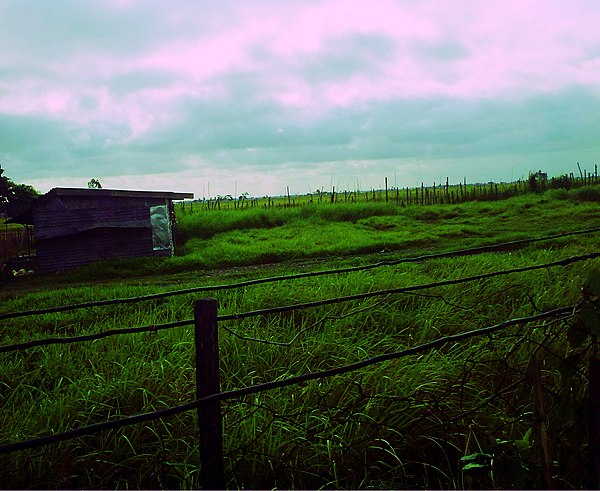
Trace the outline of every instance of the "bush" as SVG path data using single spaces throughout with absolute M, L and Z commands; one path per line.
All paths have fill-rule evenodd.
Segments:
M 566 189 L 558 189 L 554 188 L 547 191 L 546 196 L 551 200 L 568 200 L 570 197 L 569 191 Z
M 331 222 L 352 222 L 354 223 L 363 218 L 378 216 L 396 216 L 398 213 L 397 207 L 391 204 L 381 203 L 357 203 L 355 204 L 343 204 L 331 206 L 324 206 L 317 208 L 317 215 L 323 220 Z
M 232 230 L 273 228 L 284 224 L 288 218 L 285 214 L 285 210 L 283 209 L 265 211 L 261 209 L 253 209 L 249 210 L 206 211 L 200 213 L 188 214 L 184 214 L 178 216 L 177 237 L 177 242 L 182 245 L 191 238 L 198 237 L 205 239 L 210 238 L 217 234 L 227 232 Z
M 438 220 L 439 220 L 440 216 L 436 211 L 428 210 L 423 212 L 415 214 L 414 218 L 421 221 L 430 222 L 434 222 Z
M 570 198 L 574 201 L 596 202 L 600 201 L 600 189 L 596 186 L 585 186 L 580 188 L 573 191 Z

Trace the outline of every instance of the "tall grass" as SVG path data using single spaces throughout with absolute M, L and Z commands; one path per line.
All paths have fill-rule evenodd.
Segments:
M 571 229 L 573 223 L 580 223 L 582 228 L 596 221 L 600 213 L 594 201 L 582 201 L 579 197 L 592 194 L 584 188 L 571 190 L 567 200 L 552 199 L 552 191 L 547 195 L 529 195 L 498 202 L 473 202 L 460 205 L 444 205 L 402 208 L 390 203 L 350 203 L 341 205 L 319 204 L 294 208 L 250 209 L 224 211 L 207 210 L 180 217 L 181 250 L 182 263 L 194 262 L 203 267 L 265 263 L 274 263 L 296 259 L 323 257 L 344 257 L 385 252 L 403 253 L 418 250 L 438 250 L 447 248 L 450 240 L 453 247 L 473 247 L 483 243 L 508 241 L 531 235 L 546 235 Z M 566 220 L 565 216 L 572 216 L 574 221 Z
M 557 481 L 568 487 L 585 487 L 585 473 L 575 454 L 586 438 L 580 415 L 586 406 L 583 358 L 571 376 L 564 371 L 564 364 L 574 352 L 566 340 L 564 323 L 539 322 L 351 373 L 222 403 L 227 486 L 242 488 L 425 488 L 540 487 L 537 438 L 524 439 L 534 425 L 530 387 L 524 380 L 532 352 L 541 355 L 548 402 L 548 430 Z M 372 261 L 384 257 L 400 257 L 600 225 L 597 203 L 542 195 L 491 203 L 405 208 L 385 205 L 352 207 L 335 216 L 338 205 L 282 209 L 269 218 L 256 210 L 208 211 L 180 217 L 180 231 L 187 239 L 181 256 L 165 260 L 113 261 L 68 274 L 26 278 L 0 292 L 0 312 L 148 293 Z M 224 323 L 219 332 L 222 388 L 226 390 L 343 365 L 403 349 L 449 335 L 580 301 L 581 287 L 596 261 L 429 290 Z M 126 415 L 177 405 L 194 399 L 195 385 L 193 332 L 189 326 L 173 330 L 115 337 L 77 345 L 51 346 L 2 355 L 0 378 L 1 442 L 18 441 Z M 10 488 L 196 488 L 199 484 L 196 413 L 191 413 L 0 457 L 0 479 Z M 462 277 L 552 261 L 597 250 L 597 234 L 588 234 L 533 244 L 518 250 L 434 260 L 215 292 L 220 315 Z M 78 335 L 116 328 L 190 318 L 195 294 L 146 302 L 2 321 L 2 344 L 52 336 Z M 461 471 L 460 457 L 475 454 L 494 454 L 494 466 L 475 473 Z

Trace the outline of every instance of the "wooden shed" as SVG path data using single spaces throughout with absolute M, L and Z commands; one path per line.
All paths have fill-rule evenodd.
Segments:
M 53 271 L 70 269 L 98 260 L 118 257 L 171 256 L 174 250 L 174 223 L 173 200 L 193 198 L 193 193 L 99 189 L 55 188 L 37 199 L 29 210 L 10 221 L 33 225 L 34 231 L 37 266 L 40 271 Z

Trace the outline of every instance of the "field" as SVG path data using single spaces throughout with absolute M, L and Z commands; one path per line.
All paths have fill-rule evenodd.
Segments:
M 347 373 L 308 380 L 290 386 L 222 400 L 225 484 L 231 488 L 499 488 L 588 487 L 594 480 L 587 461 L 595 455 L 588 445 L 588 426 L 596 424 L 588 409 L 588 366 L 595 357 L 600 267 L 597 256 L 600 221 L 600 186 L 587 186 L 576 189 L 553 189 L 499 200 L 405 206 L 393 199 L 321 201 L 285 206 L 242 206 L 178 211 L 178 255 L 167 259 L 114 260 L 62 274 L 25 277 L 5 284 L 0 292 L 0 314 L 212 286 L 209 292 L 192 292 L 144 301 L 1 319 L 2 346 L 47 339 L 93 334 L 133 326 L 153 326 L 191 318 L 194 299 L 217 297 L 220 316 L 333 299 L 330 303 L 219 322 L 221 390 L 227 391 L 335 369 L 381 356 L 399 354 Z M 24 441 L 122 417 L 181 405 L 195 399 L 194 334 L 192 325 L 68 344 L 52 344 L 0 353 L 1 445 Z M 0 453 L 0 480 L 6 488 L 198 488 L 200 484 L 197 411 L 187 412 L 26 450 Z M 458 335 L 496 325 L 486 335 Z

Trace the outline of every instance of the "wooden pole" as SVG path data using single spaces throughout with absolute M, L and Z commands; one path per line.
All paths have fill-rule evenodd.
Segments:
M 385 200 L 387 204 L 389 198 L 388 193 L 388 179 L 389 178 L 385 177 Z
M 600 360 L 596 359 L 591 359 L 589 365 L 589 430 L 588 481 L 588 489 L 600 489 Z
M 4 261 L 5 264 L 8 260 L 8 225 L 9 224 L 5 223 L 5 231 L 3 239 Z
M 547 422 L 543 392 L 543 386 L 541 378 L 541 372 L 536 354 L 533 354 L 530 360 L 529 370 L 529 374 L 532 385 L 535 421 L 535 425 L 539 441 L 542 478 L 542 487 L 545 489 L 554 489 L 552 481 L 552 467 L 549 449 L 547 431 Z
M 210 298 L 194 301 L 195 338 L 196 350 L 196 398 L 200 399 L 220 392 L 217 311 L 217 299 Z M 200 441 L 201 487 L 205 489 L 224 489 L 222 425 L 220 401 L 202 405 L 197 409 Z

